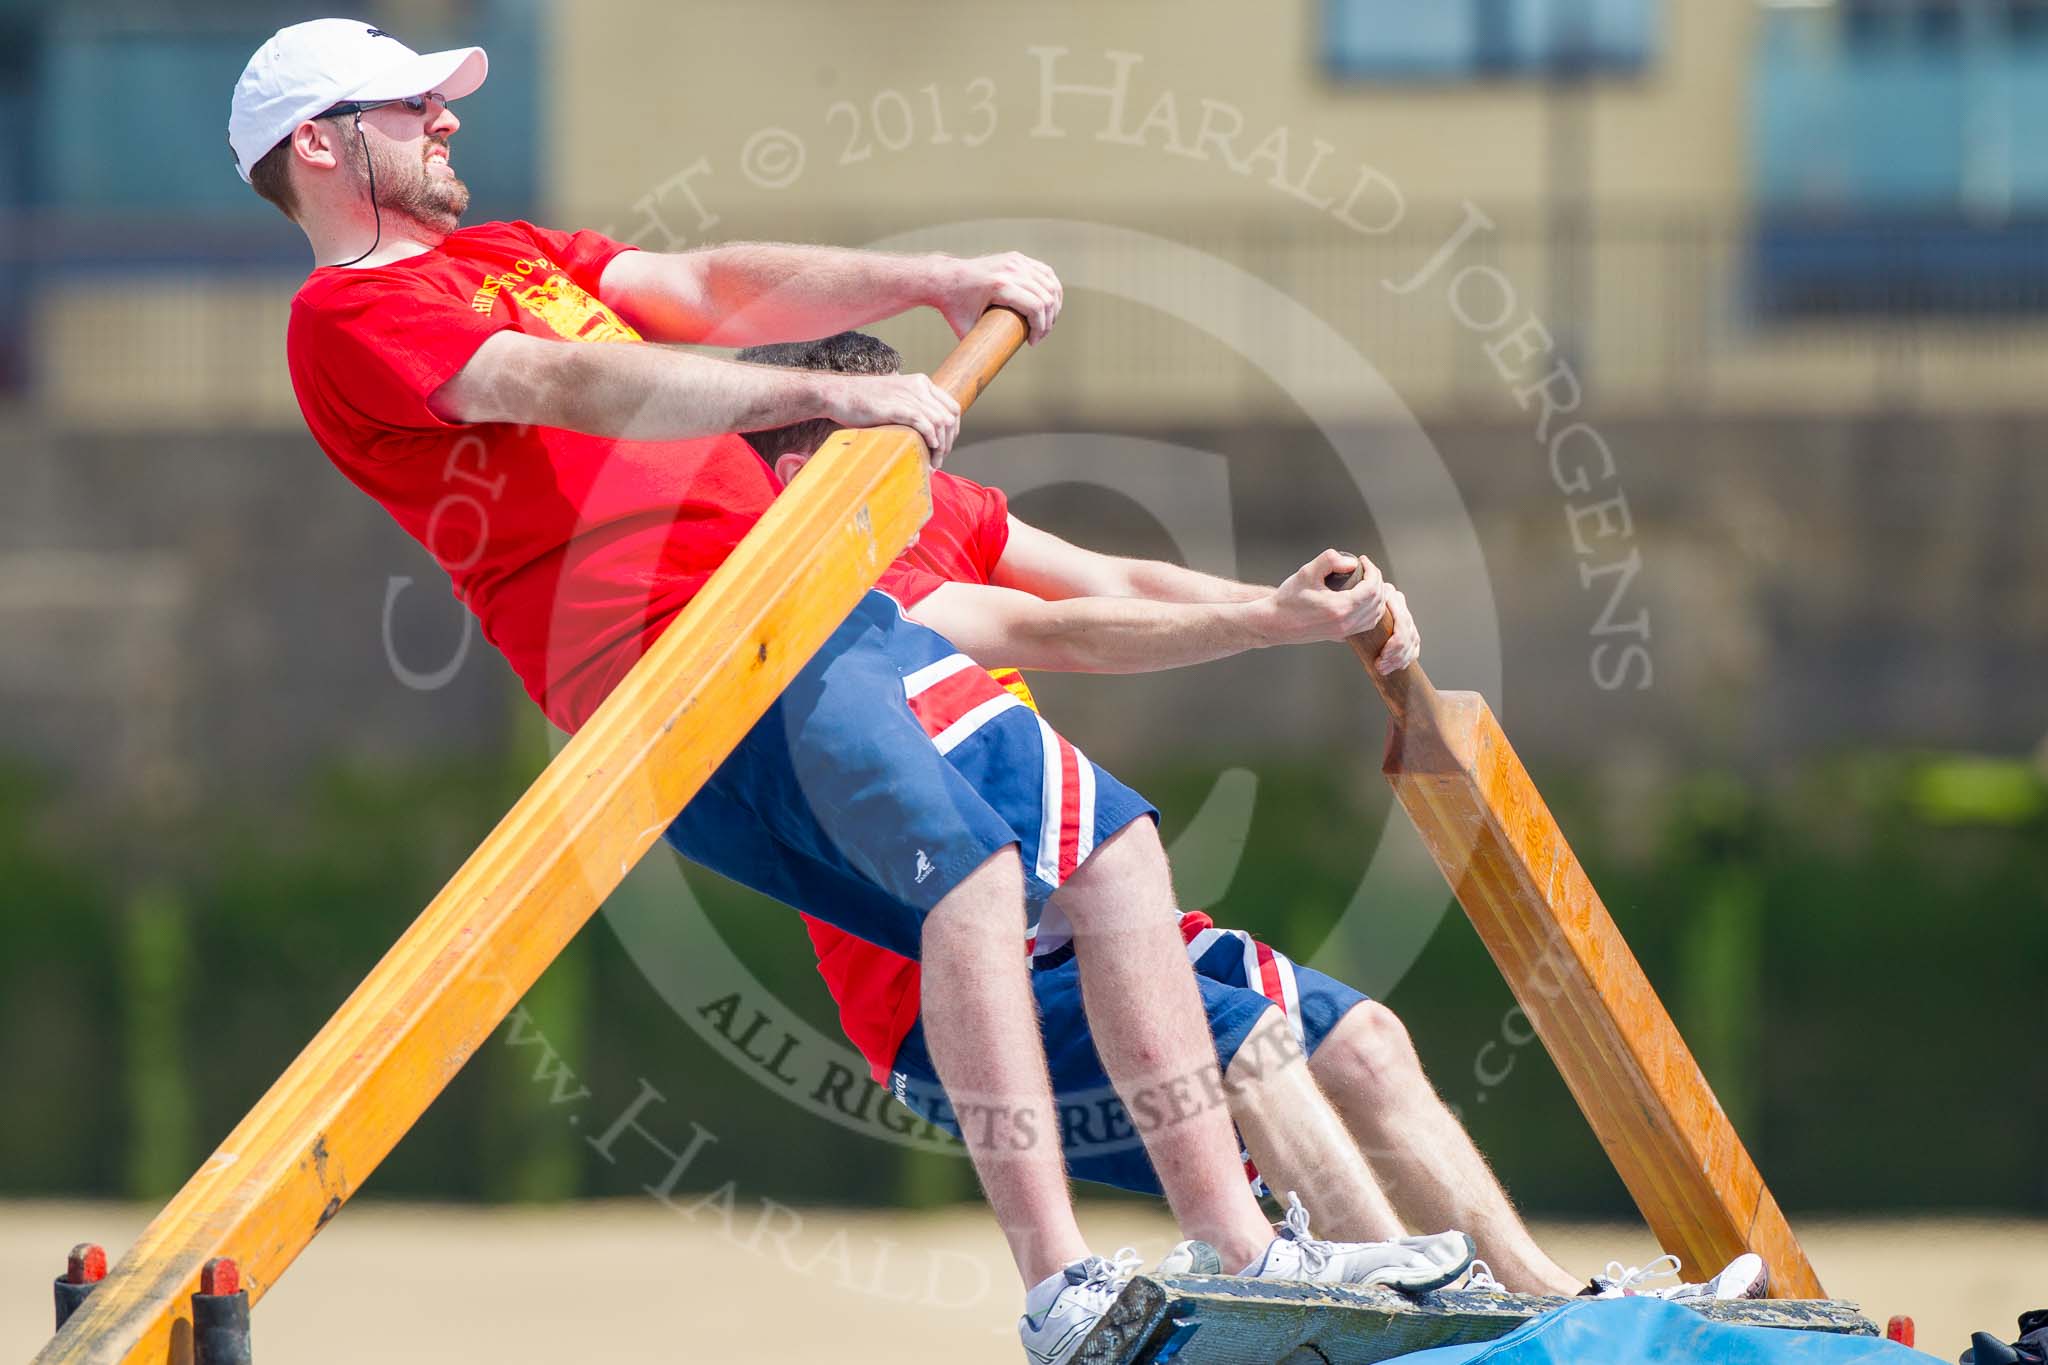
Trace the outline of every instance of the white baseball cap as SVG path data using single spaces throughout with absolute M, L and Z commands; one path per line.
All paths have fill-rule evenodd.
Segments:
M 482 47 L 453 49 L 421 55 L 376 26 L 357 20 L 329 18 L 300 23 L 279 30 L 252 56 L 236 84 L 231 103 L 229 137 L 239 175 L 246 183 L 253 165 L 305 121 L 337 103 L 405 98 L 436 92 L 449 101 L 471 93 L 483 83 L 489 66 Z

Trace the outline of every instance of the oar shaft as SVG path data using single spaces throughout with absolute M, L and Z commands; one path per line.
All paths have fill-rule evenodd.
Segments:
M 208 1259 L 234 1257 L 254 1303 L 331 1219 L 751 727 L 909 541 L 930 510 L 920 443 L 906 428 L 888 427 L 836 436 L 735 549 L 669 631 L 662 635 L 411 927 L 36 1359 L 39 1365 L 168 1365 L 189 1356 L 191 1297 Z M 1008 310 L 990 309 L 934 375 L 966 407 L 1024 341 L 1024 322 Z
M 964 411 L 975 401 L 1001 368 L 1023 344 L 1027 336 L 1027 328 L 1022 316 L 1007 308 L 991 307 L 961 339 L 953 351 L 931 376 L 934 382 L 957 400 Z
M 1406 729 L 1412 724 L 1427 726 L 1433 724 L 1437 714 L 1438 694 L 1419 663 L 1411 664 L 1390 674 L 1382 674 L 1373 664 L 1395 628 L 1391 609 L 1383 611 L 1379 622 L 1367 631 L 1349 638 L 1347 642 L 1359 657 L 1397 727 Z M 1325 585 L 1333 591 L 1347 590 L 1359 581 L 1360 570 L 1326 576 Z

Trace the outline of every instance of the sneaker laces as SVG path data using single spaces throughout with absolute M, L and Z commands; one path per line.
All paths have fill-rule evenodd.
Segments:
M 1309 1232 L 1309 1215 L 1295 1191 L 1288 1191 L 1289 1206 L 1283 1218 L 1283 1235 L 1297 1246 L 1301 1253 L 1304 1266 L 1311 1275 L 1318 1273 L 1328 1264 L 1333 1254 L 1333 1244 L 1328 1241 L 1312 1238 Z
M 1091 1256 L 1081 1264 L 1085 1277 L 1081 1284 L 1084 1289 L 1113 1292 L 1121 1289 L 1142 1267 L 1143 1259 L 1134 1247 L 1127 1246 L 1120 1249 L 1110 1258 Z
M 1486 1261 L 1476 1258 L 1470 1264 L 1468 1276 L 1461 1288 L 1466 1291 L 1504 1294 L 1508 1292 L 1507 1287 L 1497 1280 Z
M 1624 1268 L 1619 1261 L 1610 1261 L 1602 1277 L 1612 1289 L 1625 1292 L 1636 1289 L 1650 1280 L 1668 1277 L 1676 1278 L 1682 1269 L 1678 1256 L 1666 1253 L 1644 1266 Z

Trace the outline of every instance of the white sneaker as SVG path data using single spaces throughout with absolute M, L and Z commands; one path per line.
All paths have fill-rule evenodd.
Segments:
M 1112 1259 L 1088 1257 L 1047 1278 L 1027 1292 L 1026 1310 L 1019 1320 L 1019 1332 L 1027 1360 L 1034 1365 L 1062 1365 L 1072 1359 L 1087 1336 L 1137 1270 L 1142 1261 L 1134 1249 L 1124 1248 Z
M 1760 1255 L 1743 1252 L 1707 1282 L 1681 1283 L 1650 1288 L 1642 1287 L 1647 1280 L 1678 1277 L 1682 1264 L 1676 1256 L 1665 1254 L 1643 1267 L 1624 1268 L 1620 1262 L 1611 1261 L 1603 1274 L 1594 1276 L 1583 1296 L 1602 1299 L 1637 1296 L 1676 1301 L 1721 1301 L 1762 1298 L 1768 1290 L 1768 1271 Z
M 1220 1255 L 1210 1243 L 1198 1240 L 1187 1240 L 1179 1243 L 1163 1258 L 1153 1273 L 1162 1277 L 1199 1276 L 1218 1276 L 1225 1273 L 1221 1261 Z
M 1454 1232 L 1371 1243 L 1344 1243 L 1319 1240 L 1309 1236 L 1309 1214 L 1292 1191 L 1281 1234 L 1268 1247 L 1261 1260 L 1241 1273 L 1249 1278 L 1360 1285 L 1380 1285 L 1418 1294 L 1446 1286 L 1464 1274 L 1474 1258 L 1475 1245 L 1466 1234 Z
M 1468 1276 L 1459 1287 L 1462 1291 L 1505 1295 L 1512 1292 L 1494 1276 L 1487 1262 L 1482 1259 L 1474 1259 L 1470 1264 Z

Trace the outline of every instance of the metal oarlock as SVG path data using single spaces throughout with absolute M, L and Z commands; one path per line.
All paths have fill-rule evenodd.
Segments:
M 252 1359 L 250 1337 L 250 1307 L 247 1291 L 240 1286 L 239 1268 L 232 1258 L 218 1257 L 208 1261 L 201 1271 L 200 1290 L 192 1295 L 193 1365 L 250 1365 Z
M 54 1281 L 56 1327 L 60 1329 L 107 1273 L 106 1253 L 99 1244 L 83 1243 L 74 1247 L 69 1254 L 66 1272 Z

